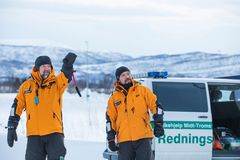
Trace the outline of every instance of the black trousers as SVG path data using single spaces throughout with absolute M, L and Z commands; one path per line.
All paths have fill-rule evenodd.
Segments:
M 48 160 L 64 160 L 64 158 L 66 154 L 66 149 L 64 145 L 64 135 L 60 133 L 54 133 L 44 136 L 29 136 L 27 140 L 27 147 L 25 156 L 25 160 L 46 160 L 46 156 Z
M 142 139 L 135 141 L 130 141 L 119 143 L 119 153 L 118 160 L 151 160 L 152 158 L 152 151 L 151 147 L 152 139 L 146 138 L 147 139 Z

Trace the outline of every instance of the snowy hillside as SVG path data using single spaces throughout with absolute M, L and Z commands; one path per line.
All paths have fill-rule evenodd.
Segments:
M 88 66 L 91 73 L 99 73 L 103 72 L 108 73 L 113 73 L 115 68 L 118 66 L 125 65 L 131 69 L 134 74 L 147 72 L 150 71 L 168 71 L 170 74 L 170 76 L 187 77 L 219 77 L 236 75 L 240 74 L 239 67 L 240 69 L 240 55 L 233 55 L 213 54 L 198 52 L 193 52 L 191 53 L 182 54 L 174 55 L 168 55 L 166 54 L 154 56 L 149 56 L 136 58 L 129 61 L 124 61 L 114 62 L 99 64 L 93 64 Z M 80 70 L 86 70 L 86 65 L 82 65 L 84 66 L 80 66 Z
M 48 55 L 51 59 L 54 66 L 57 72 L 59 72 L 61 68 L 62 62 L 62 60 L 68 52 L 72 52 L 78 55 L 76 62 L 76 66 L 78 66 L 86 64 L 98 64 L 123 60 L 127 60 L 132 59 L 130 56 L 124 55 L 120 53 L 115 53 L 111 52 L 107 53 L 101 52 L 98 53 L 94 52 L 90 52 L 74 50 L 70 49 L 53 47 L 33 46 L 22 46 L 8 45 L 0 44 L 0 61 L 1 67 L 0 72 L 0 76 L 12 76 L 12 75 L 20 77 L 24 77 L 28 76 L 30 72 L 36 58 L 41 55 Z
M 51 58 L 55 67 L 55 71 L 58 73 L 60 71 L 62 63 L 62 58 L 70 51 L 76 53 L 78 56 L 75 67 L 77 71 L 77 75 L 83 78 L 86 73 L 92 74 L 89 78 L 95 77 L 95 79 L 101 74 L 113 74 L 115 70 L 118 66 L 125 65 L 129 67 L 134 74 L 150 71 L 165 70 L 169 71 L 171 76 L 186 77 L 217 77 L 239 75 L 240 61 L 240 54 L 235 55 L 207 53 L 201 52 L 196 52 L 172 55 L 165 54 L 161 54 L 154 56 L 147 56 L 135 58 L 130 57 L 130 56 L 118 53 L 105 53 L 85 52 L 62 48 L 47 47 L 29 46 L 0 45 L 0 61 L 1 65 L 0 72 L 0 76 L 10 76 L 12 75 L 20 77 L 27 77 L 29 74 L 37 56 L 42 55 L 49 55 Z
M 103 52 L 92 52 L 80 51 L 71 49 L 55 47 L 34 46 L 22 46 L 8 45 L 0 44 L 0 61 L 18 61 L 32 64 L 37 56 L 42 55 L 46 55 L 50 56 L 54 64 L 57 65 L 62 58 L 69 52 L 73 52 L 77 54 L 78 55 L 78 59 L 77 64 L 81 65 L 87 63 L 87 59 L 89 64 L 94 64 L 98 63 L 98 64 L 107 62 L 132 59 L 131 58 L 131 57 L 120 53 L 110 52 L 107 53 Z

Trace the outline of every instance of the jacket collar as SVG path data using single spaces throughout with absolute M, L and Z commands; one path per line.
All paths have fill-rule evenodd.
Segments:
M 126 97 L 128 93 L 128 92 L 122 85 L 121 86 L 117 80 L 114 82 L 114 86 L 115 90 L 116 91 L 123 93 Z M 132 88 L 134 90 L 139 84 L 136 80 L 132 80 L 133 86 L 132 85 L 129 89 L 129 92 Z

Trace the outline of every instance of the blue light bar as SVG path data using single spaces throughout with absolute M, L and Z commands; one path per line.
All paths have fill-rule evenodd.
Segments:
M 166 71 L 159 72 L 155 71 L 151 71 L 153 72 L 149 72 L 134 74 L 132 75 L 134 79 L 135 78 L 167 78 L 168 76 L 168 72 Z
M 157 78 L 167 78 L 168 74 L 168 72 L 166 71 L 162 71 L 164 72 L 149 72 L 147 73 L 148 77 Z

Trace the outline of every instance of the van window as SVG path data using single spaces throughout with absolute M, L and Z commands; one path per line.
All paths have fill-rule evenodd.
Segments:
M 215 124 L 217 121 L 219 126 L 219 122 L 221 124 L 227 120 L 225 119 L 239 119 L 240 117 L 240 85 L 238 84 L 227 84 L 221 83 L 219 84 L 209 83 L 209 86 L 208 84 L 210 98 L 211 106 L 213 120 L 215 120 Z M 231 127 L 230 125 L 230 128 L 238 128 L 236 127 Z M 240 136 L 240 131 L 235 131 L 238 132 Z
M 211 102 L 235 102 L 239 103 L 240 101 L 240 85 L 236 84 L 237 85 L 230 85 L 216 84 L 213 84 L 209 85 L 209 91 Z
M 207 112 L 208 110 L 207 99 L 205 85 L 204 83 L 190 83 L 170 82 L 154 82 L 152 83 L 153 87 L 153 91 L 155 95 L 156 94 L 158 101 L 162 104 L 165 111 L 171 111 L 190 112 Z

